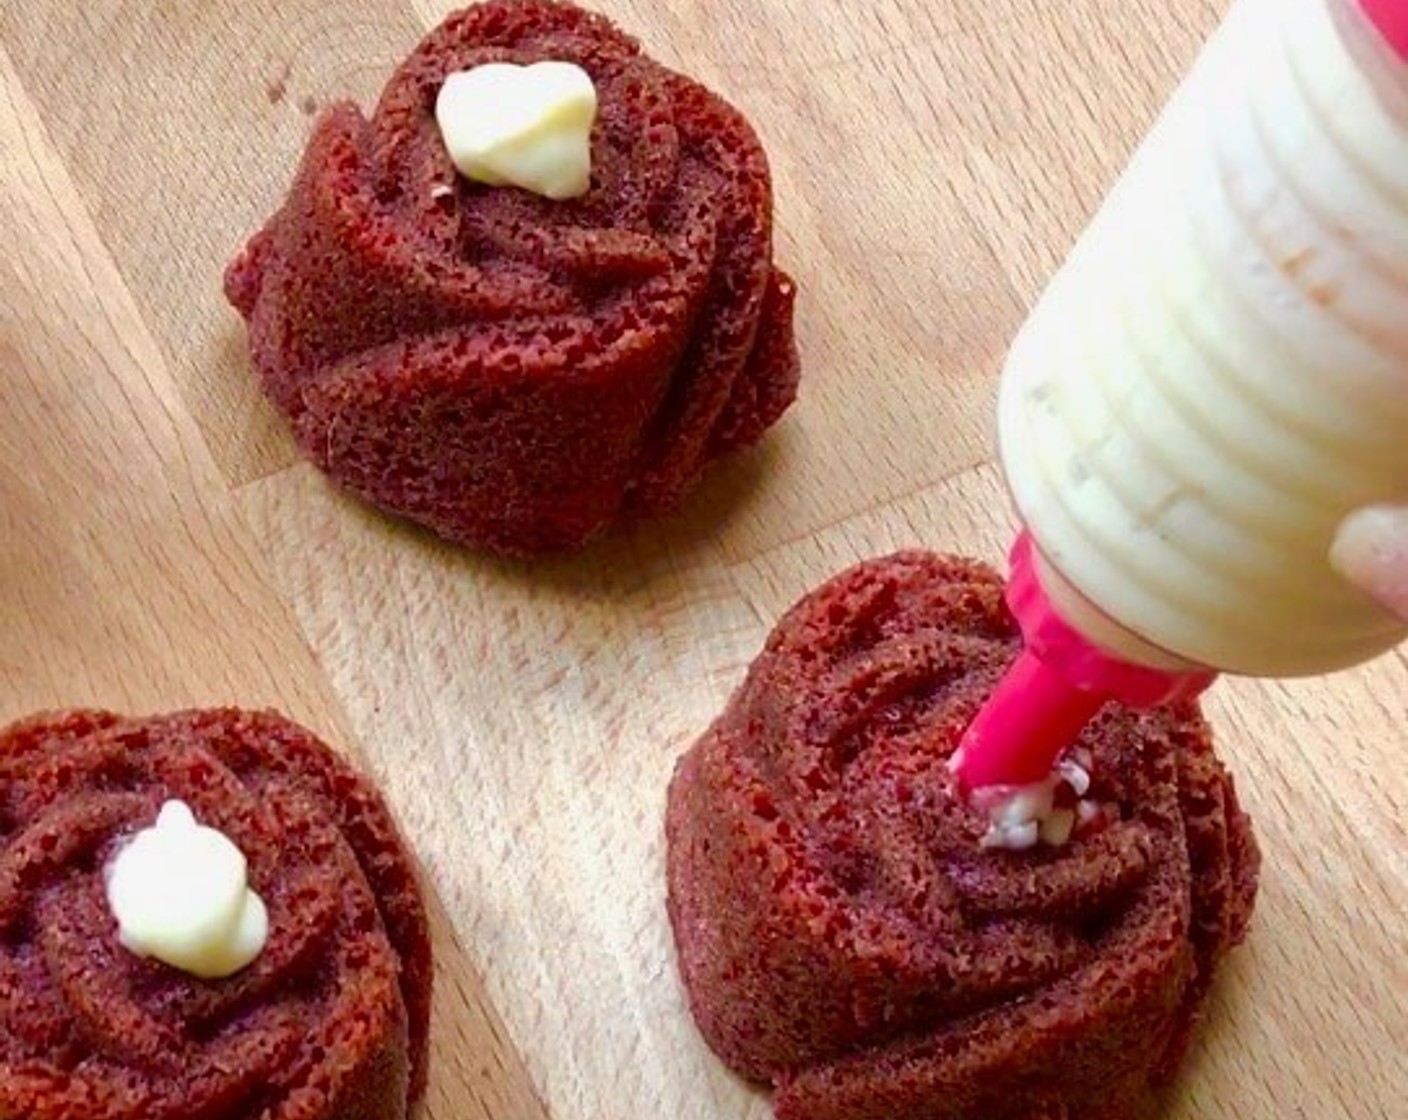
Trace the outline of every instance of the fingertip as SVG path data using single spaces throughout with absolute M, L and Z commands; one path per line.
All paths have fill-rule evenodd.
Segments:
M 1346 579 L 1399 617 L 1408 622 L 1408 506 L 1380 505 L 1359 509 L 1346 518 L 1338 530 L 1330 555 L 1332 566 Z

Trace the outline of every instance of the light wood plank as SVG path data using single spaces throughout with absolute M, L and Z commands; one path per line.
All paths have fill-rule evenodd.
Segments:
M 530 569 L 484 562 L 352 507 L 308 467 L 245 487 L 241 496 L 262 540 L 358 731 L 382 758 L 388 786 L 424 843 L 426 865 L 461 934 L 487 964 L 489 988 L 557 1120 L 642 1115 L 694 1118 L 765 1114 L 763 1107 L 703 1054 L 680 1004 L 664 917 L 661 820 L 665 778 L 689 735 L 707 722 L 751 653 L 762 621 L 739 600 L 721 562 L 673 564 L 649 537 L 598 549 L 594 555 Z M 323 542 L 315 559 L 302 546 L 310 538 Z
M 279 202 L 286 190 L 316 109 L 338 98 L 374 99 L 389 68 L 415 42 L 419 29 L 401 4 L 333 0 L 203 0 L 199 3 L 149 3 L 131 0 L 37 3 L 0 3 L 0 36 L 135 299 L 223 475 L 241 481 L 287 466 L 296 458 L 291 440 L 247 373 L 243 325 L 224 301 L 220 283 L 224 266 Z
M 7 60 L 1 56 L 4 100 L 0 104 L 0 288 L 0 352 L 4 405 L 0 410 L 0 568 L 4 574 L 0 638 L 5 714 L 14 717 L 25 707 L 87 703 L 134 709 L 220 702 L 283 703 L 294 716 L 331 735 L 339 731 L 336 706 L 286 608 L 257 569 L 248 536 L 144 324 Z

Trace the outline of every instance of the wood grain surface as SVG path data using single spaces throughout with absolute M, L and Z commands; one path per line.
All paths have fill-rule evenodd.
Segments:
M 766 1117 L 767 1099 L 727 1075 L 702 1046 L 684 1012 L 663 912 L 661 809 L 672 762 L 719 708 L 776 616 L 807 588 L 856 559 L 916 543 L 999 559 L 1011 528 L 991 443 L 995 372 L 1014 329 L 1224 6 L 1217 0 L 872 0 L 603 0 L 601 7 L 643 38 L 656 56 L 712 84 L 750 113 L 774 159 L 781 259 L 801 283 L 802 400 L 762 449 L 717 471 L 677 518 L 610 537 L 581 555 L 526 568 L 464 554 L 357 506 L 305 465 L 251 382 L 238 321 L 218 292 L 222 266 L 285 190 L 313 113 L 337 97 L 369 103 L 395 63 L 452 4 L 431 0 L 0 0 L 0 722 L 44 707 L 100 704 L 138 713 L 206 703 L 274 704 L 330 737 L 381 781 L 419 851 L 435 896 L 440 977 L 430 1118 L 562 1119 Z M 1251 944 L 1234 958 L 1191 1070 L 1169 1100 L 1169 1118 L 1402 1120 L 1408 1107 L 1408 663 L 1401 651 L 1359 671 L 1301 684 L 1222 682 L 1209 705 L 1258 825 L 1268 861 Z

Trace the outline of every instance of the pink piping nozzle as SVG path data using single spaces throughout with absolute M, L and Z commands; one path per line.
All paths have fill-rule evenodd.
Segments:
M 1408 60 L 1408 0 L 1359 0 L 1364 12 L 1390 45 L 1401 58 Z
M 962 737 L 951 767 L 965 790 L 996 786 L 1019 786 L 1042 780 L 1106 701 L 1114 700 L 1142 709 L 1197 695 L 1216 679 L 1213 672 L 1167 672 L 1121 661 L 1090 642 L 1059 615 L 1038 581 L 1034 543 L 1024 531 L 1013 549 L 1006 599 L 1023 632 L 1025 647 Z

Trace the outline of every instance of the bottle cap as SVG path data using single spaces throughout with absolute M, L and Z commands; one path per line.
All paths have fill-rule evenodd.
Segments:
M 1139 708 L 1154 707 L 1200 694 L 1217 676 L 1212 671 L 1176 672 L 1135 664 L 1121 659 L 1092 643 L 1057 611 L 1039 580 L 1036 545 L 1025 530 L 1017 539 L 1010 556 L 1011 571 L 1006 591 L 1007 604 L 1021 627 L 1028 651 L 1066 680 L 1071 687 Z

